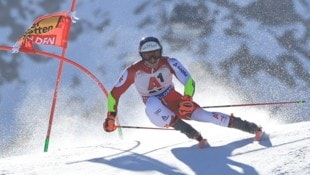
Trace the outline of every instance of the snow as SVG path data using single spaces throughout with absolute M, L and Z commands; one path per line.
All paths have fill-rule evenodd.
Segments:
M 203 149 L 198 148 L 196 142 L 188 139 L 176 131 L 156 131 L 146 130 L 142 131 L 138 130 L 132 131 L 131 136 L 135 135 L 136 138 L 127 137 L 115 139 L 103 139 L 101 144 L 95 145 L 76 147 L 65 147 L 45 153 L 44 152 L 19 156 L 14 156 L 0 159 L 0 175 L 13 174 L 73 174 L 77 175 L 90 174 L 110 174 L 116 175 L 147 174 L 154 175 L 163 174 L 176 175 L 225 174 L 229 175 L 238 174 L 249 174 L 253 175 L 258 174 L 266 175 L 275 174 L 293 174 L 306 175 L 310 173 L 310 122 L 301 122 L 292 124 L 272 124 L 272 126 L 268 126 L 267 133 L 261 142 L 253 142 L 253 137 L 249 134 L 243 133 L 236 130 L 207 124 L 203 124 L 204 128 L 201 133 L 207 132 L 208 139 L 212 147 Z M 124 134 L 129 130 L 123 129 Z M 109 135 L 117 135 L 116 132 Z M 161 135 L 155 139 L 155 135 Z M 77 135 L 76 139 L 80 139 Z

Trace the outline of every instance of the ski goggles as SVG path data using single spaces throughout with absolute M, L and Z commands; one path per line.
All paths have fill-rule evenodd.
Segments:
M 142 52 L 141 55 L 143 60 L 146 61 L 151 61 L 149 60 L 154 59 L 156 60 L 160 58 L 161 58 L 161 52 L 160 50 L 156 50 L 154 51 L 146 52 Z

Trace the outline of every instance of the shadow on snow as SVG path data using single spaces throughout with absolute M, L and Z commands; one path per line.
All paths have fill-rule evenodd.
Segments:
M 245 174 L 258 175 L 258 172 L 252 167 L 243 163 L 238 162 L 228 158 L 234 156 L 232 153 L 234 149 L 240 148 L 248 144 L 253 143 L 253 138 L 243 139 L 244 140 L 235 141 L 226 145 L 203 149 L 199 149 L 196 144 L 191 147 L 185 147 L 175 148 L 171 149 L 172 154 L 190 168 L 198 175 L 203 174 L 223 174 L 236 175 Z M 117 168 L 131 171 L 142 172 L 155 171 L 162 174 L 185 175 L 179 168 L 169 165 L 163 160 L 157 160 L 146 155 L 148 154 L 162 149 L 166 149 L 169 147 L 174 147 L 179 144 L 183 144 L 184 142 L 166 146 L 159 148 L 143 153 L 137 153 L 132 150 L 140 146 L 140 142 L 136 140 L 136 145 L 128 149 L 124 149 L 113 147 L 102 146 L 102 148 L 106 148 L 120 151 L 118 153 L 101 157 L 85 160 L 86 161 L 105 164 Z M 264 147 L 268 147 L 272 146 L 269 139 L 262 142 Z M 68 163 L 70 164 L 73 163 L 83 162 L 81 161 Z
M 181 161 L 193 170 L 197 175 L 204 174 L 222 174 L 237 175 L 244 174 L 259 175 L 255 168 L 249 165 L 235 161 L 229 158 L 235 155 L 231 155 L 234 149 L 240 148 L 248 144 L 253 143 L 253 138 L 250 138 L 232 142 L 226 145 L 207 148 L 203 150 L 192 147 L 197 147 L 196 145 L 189 147 L 179 148 L 175 148 L 171 150 L 175 157 Z M 269 139 L 262 141 L 266 144 L 263 146 L 272 147 L 271 143 Z
M 136 148 L 140 145 L 140 141 L 136 141 L 136 145 L 128 149 L 123 149 L 110 146 L 102 146 L 102 148 L 106 148 L 120 151 L 118 153 L 102 157 L 95 158 L 87 160 L 79 161 L 69 163 L 67 164 L 77 163 L 81 162 L 86 161 L 105 164 L 114 167 L 131 171 L 142 172 L 155 171 L 160 173 L 162 174 L 185 175 L 187 174 L 183 173 L 176 167 L 171 166 L 164 162 L 152 158 L 146 155 L 153 152 L 173 146 L 180 145 L 178 144 L 182 144 L 185 142 L 179 143 L 177 143 L 159 148 L 143 153 L 137 153 L 133 151 Z M 125 155 L 122 154 L 127 154 Z

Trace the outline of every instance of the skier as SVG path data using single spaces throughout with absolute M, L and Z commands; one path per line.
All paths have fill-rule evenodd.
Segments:
M 176 59 L 164 56 L 162 56 L 162 46 L 158 39 L 154 37 L 146 37 L 141 39 L 138 50 L 142 60 L 140 60 L 125 69 L 118 81 L 108 95 L 108 109 L 107 116 L 103 124 L 103 129 L 107 132 L 113 132 L 117 127 L 115 123 L 115 119 L 117 115 L 119 97 L 133 84 L 134 84 L 146 107 L 145 110 L 146 114 L 151 122 L 158 127 L 171 127 L 185 134 L 188 138 L 197 140 L 200 148 L 208 146 L 207 139 L 204 139 L 199 132 L 183 120 L 193 120 L 203 122 L 207 122 L 226 127 L 235 128 L 250 133 L 255 134 L 255 140 L 259 141 L 261 139 L 262 133 L 261 127 L 255 124 L 231 115 L 218 112 L 210 112 L 202 109 L 198 104 L 193 101 L 193 97 L 195 90 L 195 83 L 187 69 Z M 175 90 L 172 80 L 174 75 L 184 86 L 184 91 L 183 95 Z

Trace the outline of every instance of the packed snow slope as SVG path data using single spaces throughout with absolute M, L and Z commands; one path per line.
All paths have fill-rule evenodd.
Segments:
M 273 123 L 269 125 L 267 131 L 270 137 L 266 137 L 260 143 L 254 142 L 252 136 L 235 130 L 213 126 L 207 124 L 201 125 L 201 132 L 206 135 L 212 147 L 203 149 L 198 148 L 195 141 L 190 141 L 178 132 L 174 131 L 134 131 L 135 138 L 130 137 L 121 139 L 106 139 L 102 140 L 101 144 L 96 145 L 70 148 L 65 147 L 45 153 L 38 153 L 20 156 L 16 156 L 0 159 L 0 175 L 16 174 L 31 175 L 36 174 L 41 175 L 60 175 L 58 174 L 93 175 L 135 175 L 139 174 L 160 175 L 192 175 L 213 174 L 242 175 L 240 174 L 253 175 L 297 175 L 308 175 L 310 172 L 310 122 L 301 122 L 299 123 L 282 125 Z

